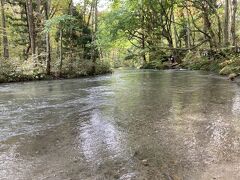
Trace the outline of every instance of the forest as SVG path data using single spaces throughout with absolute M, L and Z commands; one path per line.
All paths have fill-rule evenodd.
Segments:
M 121 0 L 104 1 L 96 0 L 84 0 L 76 2 L 69 0 L 1 0 L 1 23 L 0 82 L 42 79 L 67 78 L 101 74 L 111 72 L 113 68 L 126 67 L 149 69 L 158 69 L 181 68 L 212 71 L 225 75 L 232 75 L 237 76 L 240 71 L 239 50 L 239 16 L 237 0 Z M 106 3 L 105 8 L 100 8 L 100 3 Z

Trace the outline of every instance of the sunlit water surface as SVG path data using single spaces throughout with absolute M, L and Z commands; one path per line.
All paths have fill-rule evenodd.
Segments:
M 230 82 L 223 78 L 202 72 L 180 71 L 122 70 L 110 75 L 81 79 L 19 83 L 0 85 L 0 179 L 14 180 L 41 179 L 102 179 L 118 179 L 122 180 L 139 179 L 165 179 L 169 180 L 176 179 L 240 179 L 240 87 L 235 83 Z

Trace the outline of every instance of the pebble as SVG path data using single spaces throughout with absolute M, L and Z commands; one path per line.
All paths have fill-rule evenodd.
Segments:
M 149 164 L 147 159 L 143 159 L 145 160 L 142 160 L 142 162 L 144 166 L 148 166 Z

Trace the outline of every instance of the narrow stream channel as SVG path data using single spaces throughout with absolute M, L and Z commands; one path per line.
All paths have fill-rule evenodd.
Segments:
M 136 180 L 146 179 L 152 180 L 164 179 L 168 180 L 227 179 L 240 179 L 240 86 L 221 77 L 201 72 L 187 71 L 120 70 L 113 74 L 91 78 L 68 80 L 31 82 L 0 85 L 0 179 L 13 180 L 44 179 L 101 180 L 105 179 Z

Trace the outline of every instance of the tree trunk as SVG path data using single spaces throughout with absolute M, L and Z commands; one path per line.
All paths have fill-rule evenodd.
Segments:
M 209 15 L 206 9 L 203 13 L 204 26 L 204 30 L 206 34 L 205 33 L 205 37 L 209 42 L 209 44 L 211 49 L 215 47 L 217 47 L 216 38 L 214 31 L 213 31 L 211 22 L 209 18 Z
M 92 16 L 92 32 L 93 30 L 92 35 L 92 45 L 93 43 L 92 51 L 91 55 L 93 64 L 92 73 L 95 74 L 96 72 L 96 60 L 97 56 L 96 41 L 96 33 L 98 29 L 98 0 L 94 0 L 92 7 L 93 5 L 92 11 L 93 9 Z
M 50 75 L 51 73 L 51 48 L 50 39 L 50 35 L 48 31 L 46 34 L 46 65 L 47 63 L 46 71 L 47 75 Z M 49 18 L 50 7 L 51 1 L 49 0 L 50 1 L 46 1 L 45 4 L 45 19 L 48 20 Z
M 42 34 L 41 36 L 42 26 L 41 28 L 42 19 L 45 17 L 42 17 L 41 7 L 43 0 L 34 0 L 36 1 L 32 1 L 36 3 L 35 14 L 33 15 L 34 21 L 34 29 L 35 41 L 36 57 L 37 62 L 41 56 L 38 55 L 41 54 L 41 47 L 42 47 L 45 45 L 41 42 L 44 42 L 40 39 L 42 39 Z M 48 1 L 44 2 L 47 3 L 47 2 Z
M 36 6 L 37 4 L 36 9 L 37 14 L 38 12 L 38 16 L 42 15 L 40 14 L 41 8 L 41 1 L 43 0 L 36 0 Z
M 191 46 L 191 37 L 190 26 L 190 22 L 189 15 L 188 11 L 186 12 L 187 18 L 187 48 L 189 48 L 190 50 Z M 194 41 L 193 39 L 193 43 L 194 45 Z
M 172 19 L 173 29 L 173 34 L 175 35 L 173 35 L 175 43 L 175 48 L 178 48 L 178 37 L 177 30 L 175 22 L 175 16 L 173 11 L 172 15 Z
M 69 62 L 69 71 L 72 72 L 73 70 L 73 56 L 74 46 L 72 42 L 69 44 L 70 50 L 69 54 L 68 52 Z M 69 9 L 70 15 L 73 16 L 74 5 L 72 0 L 70 0 Z M 73 30 L 71 27 L 70 32 L 70 39 L 73 39 Z
M 60 61 L 60 65 L 59 69 L 60 73 L 59 71 L 60 77 L 62 76 L 62 72 L 63 60 L 63 56 L 62 52 L 63 44 L 62 40 L 63 38 L 63 31 L 64 30 L 60 29 L 60 47 L 59 51 Z
M 222 38 L 223 40 L 222 33 L 222 23 L 220 18 L 218 14 L 217 16 L 217 20 L 218 28 L 218 41 L 221 46 L 222 44 Z
M 9 57 L 9 49 L 8 40 L 6 28 L 6 20 L 5 13 L 4 2 L 5 4 L 4 0 L 1 0 L 1 7 L 2 23 L 3 39 L 2 38 L 3 48 L 3 57 L 6 59 L 10 58 Z
M 232 42 L 232 46 L 236 47 L 235 48 L 235 50 L 237 45 L 236 42 L 237 42 L 236 39 L 236 20 L 237 4 L 237 0 L 232 0 L 232 16 L 231 20 L 232 18 L 231 26 L 231 30 Z
M 144 6 L 142 0 L 141 3 L 141 7 L 142 11 L 141 12 L 142 20 L 141 24 L 142 32 L 142 40 L 141 38 L 142 44 L 142 48 L 143 52 L 142 53 L 143 63 L 146 64 L 147 62 L 147 60 L 145 50 L 145 45 L 146 47 L 145 41 L 146 37 L 145 39 L 145 18 L 144 14 L 145 16 L 144 10 Z
M 95 33 L 95 39 L 96 37 L 96 33 L 98 29 L 98 0 L 95 0 L 95 24 L 94 22 L 95 26 L 95 31 L 94 29 Z
M 190 23 L 188 9 L 186 8 L 185 7 L 181 13 L 181 17 L 182 16 L 184 20 L 183 23 L 184 21 L 184 27 L 183 25 L 184 29 L 184 38 L 185 48 L 191 49 L 190 48 L 191 44 L 190 29 Z M 187 5 L 188 4 L 184 5 L 187 6 Z
M 142 54 L 143 62 L 146 63 L 147 61 L 145 50 L 145 36 L 143 32 L 142 37 L 142 50 L 143 50 Z
M 225 0 L 224 16 L 224 45 L 225 47 L 229 45 L 229 0 Z
M 83 5 L 83 21 L 85 25 L 86 19 L 86 14 L 87 4 L 86 0 L 84 0 Z
M 32 0 L 26 0 L 27 13 L 28 19 L 28 28 L 30 40 L 31 50 L 31 51 L 33 58 L 36 53 L 36 44 L 35 29 L 34 23 L 33 8 Z
M 51 73 L 51 48 L 50 41 L 50 37 L 49 33 L 46 33 L 46 55 L 47 53 L 46 57 L 46 61 L 47 65 L 46 70 L 47 75 L 50 75 Z

